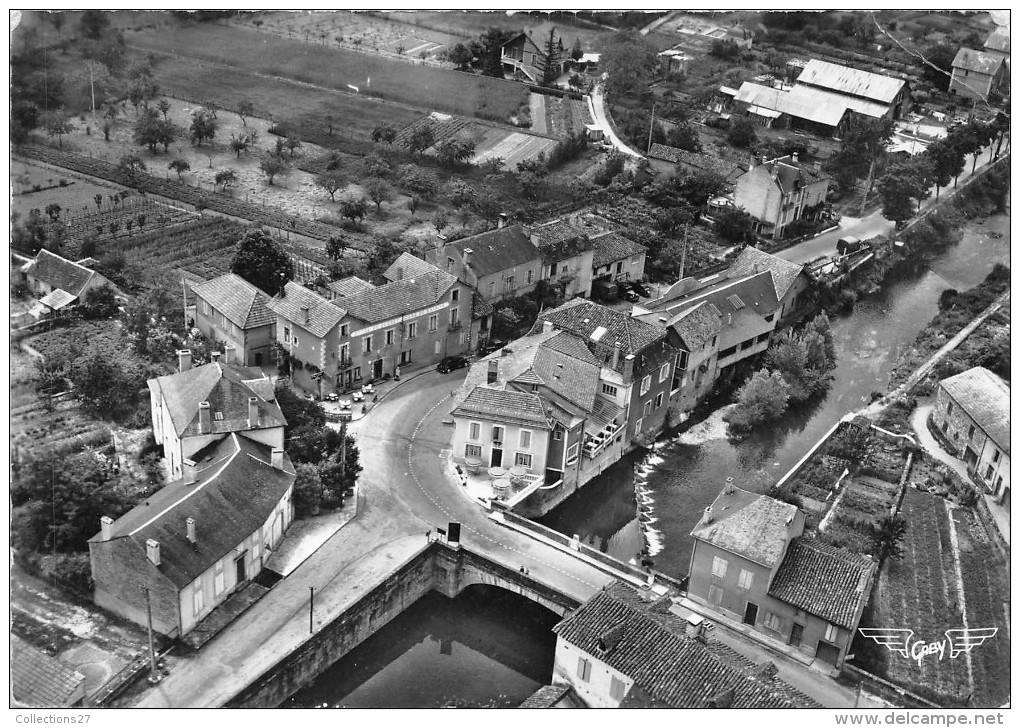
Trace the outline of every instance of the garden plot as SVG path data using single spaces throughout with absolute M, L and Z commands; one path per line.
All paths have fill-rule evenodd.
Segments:
M 520 163 L 537 158 L 542 153 L 548 154 L 557 142 L 548 138 L 514 132 L 505 132 L 498 130 L 492 130 L 492 134 L 487 135 L 484 143 L 476 146 L 476 153 L 471 162 L 477 166 L 493 159 L 502 159 L 506 168 L 515 171 Z
M 71 214 L 82 214 L 89 211 L 95 211 L 94 197 L 98 194 L 104 196 L 120 193 L 123 188 L 117 186 L 101 184 L 78 178 L 63 170 L 58 170 L 19 160 L 12 160 L 10 172 L 12 192 L 12 211 L 25 217 L 32 208 L 43 211 L 52 203 L 60 206 L 65 217 Z

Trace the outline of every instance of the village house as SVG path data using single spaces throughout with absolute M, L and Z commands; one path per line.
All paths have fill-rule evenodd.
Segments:
M 532 83 L 539 83 L 543 80 L 548 60 L 546 53 L 544 40 L 541 45 L 528 32 L 521 32 L 501 46 L 501 62 L 504 73 L 516 79 L 525 78 Z M 567 56 L 562 47 L 562 40 L 560 40 L 559 54 L 560 59 L 554 66 L 555 75 L 559 76 L 563 71 Z
M 191 350 L 179 350 L 178 355 L 178 373 L 148 380 L 154 440 L 161 445 L 172 477 L 180 478 L 186 460 L 227 433 L 245 432 L 249 438 L 275 448 L 282 448 L 286 421 L 275 399 L 275 383 L 261 371 L 223 362 L 220 354 L 213 354 L 213 362 L 193 368 Z
M 753 276 L 763 271 L 768 271 L 771 275 L 777 300 L 779 304 L 779 323 L 786 322 L 801 313 L 809 301 L 807 294 L 811 289 L 813 282 L 804 265 L 794 263 L 751 246 L 746 246 L 726 271 L 726 277 L 732 280 Z
M 929 423 L 949 450 L 966 463 L 972 478 L 982 485 L 1008 512 L 1010 497 L 1010 388 L 999 376 L 982 367 L 975 367 L 939 381 Z
M 553 685 L 566 685 L 589 708 L 818 708 L 818 703 L 778 679 L 772 665 L 757 665 L 725 645 L 688 634 L 688 622 L 672 610 L 671 600 L 616 581 L 597 593 L 553 628 L 557 636 L 553 673 Z
M 592 276 L 594 257 L 594 246 L 586 232 L 565 220 L 554 220 L 529 229 L 531 241 L 539 251 L 543 261 L 542 278 L 559 287 L 566 299 L 577 296 L 590 297 L 592 286 Z
M 592 276 L 593 280 L 603 279 L 617 281 L 643 281 L 647 248 L 613 231 L 606 231 L 589 236 L 594 247 Z
M 39 708 L 47 709 L 79 707 L 85 703 L 85 676 L 12 633 L 10 637 L 10 707 L 14 709 Z
M 877 568 L 873 559 L 803 537 L 805 516 L 796 506 L 726 485 L 690 534 L 696 540 L 691 558 L 688 595 L 691 600 L 727 618 L 747 625 L 763 636 L 769 645 L 837 669 L 841 668 L 863 612 Z
M 799 161 L 797 153 L 757 164 L 739 177 L 736 183 L 733 197 L 734 205 L 750 214 L 756 221 L 756 232 L 778 239 L 784 237 L 784 231 L 790 224 L 803 217 L 813 219 L 818 215 L 828 190 L 829 178 Z
M 274 360 L 272 346 L 275 340 L 276 315 L 268 308 L 270 296 L 234 273 L 229 273 L 202 283 L 191 283 L 190 287 L 196 299 L 194 310 L 194 325 L 211 341 L 224 343 L 224 363 L 252 367 L 259 367 L 270 364 Z
M 439 245 L 425 252 L 426 261 L 437 268 L 455 276 L 462 282 L 476 290 L 485 301 L 492 303 L 531 292 L 542 278 L 542 256 L 532 242 L 526 230 L 520 224 L 507 225 L 476 235 Z
M 1006 62 L 1008 71 L 1010 52 L 1010 28 L 1007 26 L 1000 26 L 988 36 L 983 45 L 984 53 L 1001 58 Z
M 40 299 L 40 303 L 52 310 L 57 310 L 84 302 L 89 291 L 95 290 L 105 286 L 114 288 L 108 279 L 97 272 L 79 263 L 68 260 L 43 248 L 39 252 L 34 260 L 23 268 L 27 286 L 32 294 Z
M 960 47 L 952 63 L 952 73 L 948 93 L 965 98 L 986 101 L 991 93 L 1000 91 L 1006 79 L 1006 68 L 1004 59 L 1001 55 L 984 52 Z
M 647 154 L 652 167 L 666 174 L 673 174 L 681 172 L 708 174 L 715 175 L 724 181 L 727 187 L 731 188 L 742 174 L 747 171 L 749 165 L 736 162 L 713 155 L 690 151 L 654 142 Z
M 282 449 L 251 440 L 246 433 L 221 434 L 187 461 L 184 476 L 168 484 L 117 520 L 103 516 L 100 532 L 88 541 L 96 605 L 145 627 L 150 612 L 154 631 L 170 637 L 184 637 L 231 595 L 249 584 L 261 571 L 271 552 L 279 546 L 293 518 L 292 497 L 295 469 Z

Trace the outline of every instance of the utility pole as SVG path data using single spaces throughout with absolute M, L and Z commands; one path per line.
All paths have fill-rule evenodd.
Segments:
M 650 121 L 649 131 L 648 142 L 646 153 L 650 153 L 650 148 L 652 141 L 652 135 L 654 126 L 655 112 L 655 103 L 653 103 Z
M 864 190 L 860 212 L 860 216 L 863 217 L 866 205 L 868 195 L 869 195 L 871 188 L 875 163 L 875 159 L 873 158 L 869 167 L 869 171 Z
M 688 240 L 688 229 L 689 225 L 685 224 L 684 236 L 683 239 L 681 257 L 680 267 L 678 281 L 683 279 L 683 276 L 685 268 L 685 262 Z
M 314 596 L 314 587 L 309 585 L 310 594 L 309 617 L 309 633 L 312 634 L 314 630 L 313 625 Z
M 148 640 L 150 663 L 150 675 L 149 680 L 150 684 L 155 684 L 159 680 L 155 653 L 153 627 L 152 622 L 150 590 L 145 584 L 139 586 L 145 593 L 147 613 Z

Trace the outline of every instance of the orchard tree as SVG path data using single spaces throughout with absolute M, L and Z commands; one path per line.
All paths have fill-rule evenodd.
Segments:
M 463 43 L 456 43 L 447 54 L 448 60 L 456 65 L 458 71 L 469 71 L 471 62 L 474 60 L 474 54 L 469 47 Z
M 268 178 L 268 185 L 273 186 L 275 177 L 279 175 L 285 175 L 289 168 L 289 166 L 284 158 L 271 152 L 270 154 L 263 158 L 260 164 L 260 168 Z
M 412 132 L 408 141 L 408 146 L 411 152 L 422 153 L 434 144 L 435 140 L 433 132 L 430 126 L 420 126 Z
M 49 137 L 56 137 L 58 140 L 58 146 L 62 148 L 62 137 L 72 132 L 74 128 L 68 115 L 61 110 L 56 110 L 47 112 L 42 115 L 42 125 Z
M 239 102 L 236 112 L 241 120 L 244 127 L 246 127 L 246 119 L 254 113 L 254 104 L 251 100 L 246 98 Z
M 237 178 L 236 172 L 231 169 L 217 171 L 214 180 L 215 185 L 221 187 L 221 190 L 225 192 L 228 186 L 236 182 Z
M 740 117 L 731 123 L 731 127 L 727 135 L 727 139 L 731 145 L 741 148 L 748 148 L 756 141 L 757 137 L 755 126 L 751 120 L 746 117 Z
M 161 98 L 157 104 L 157 108 L 162 115 L 163 115 L 164 121 L 168 121 L 168 114 L 171 108 L 170 102 L 165 98 Z
M 339 173 L 332 171 L 326 171 L 315 176 L 315 183 L 329 194 L 331 201 L 335 203 L 335 193 L 346 186 L 347 182 Z
M 333 260 L 340 260 L 345 252 L 347 245 L 347 239 L 341 235 L 336 236 L 331 236 L 327 241 L 325 247 L 326 254 Z
M 345 200 L 341 202 L 341 215 L 345 218 L 349 219 L 353 222 L 360 222 L 365 216 L 367 212 L 367 207 L 364 199 L 358 198 L 359 199 Z
M 380 124 L 373 128 L 371 137 L 373 142 L 376 143 L 384 142 L 391 145 L 396 138 L 397 134 L 397 129 L 389 124 Z
M 412 164 L 402 165 L 398 173 L 398 183 L 404 189 L 425 199 L 429 199 L 438 194 L 441 184 L 434 172 Z
M 600 70 L 608 74 L 604 85 L 610 94 L 625 95 L 638 95 L 649 86 L 659 66 L 658 47 L 649 39 L 632 30 L 625 30 L 613 34 L 604 46 L 600 61 Z
M 231 271 L 251 283 L 271 296 L 277 295 L 294 276 L 294 269 L 292 259 L 263 228 L 251 228 L 241 239 L 231 265 Z
M 203 142 L 207 141 L 211 142 L 215 137 L 218 126 L 214 112 L 208 109 L 204 108 L 195 111 L 192 115 L 192 122 L 190 126 L 190 135 L 192 143 L 200 147 Z
M 474 155 L 475 149 L 475 144 L 474 140 L 461 138 L 455 136 L 446 139 L 436 145 L 436 156 L 440 163 L 445 167 L 452 168 L 456 168 L 464 164 Z
M 418 195 L 412 194 L 407 201 L 406 204 L 407 207 L 410 212 L 410 216 L 413 218 L 417 209 L 420 205 L 421 199 Z
M 365 190 L 369 198 L 376 206 L 377 210 L 377 214 L 381 213 L 381 204 L 391 198 L 392 194 L 392 188 L 386 181 L 379 178 L 369 178 L 364 184 Z
M 441 233 L 443 229 L 449 225 L 449 217 L 445 210 L 439 208 L 432 216 L 431 221 L 438 235 Z

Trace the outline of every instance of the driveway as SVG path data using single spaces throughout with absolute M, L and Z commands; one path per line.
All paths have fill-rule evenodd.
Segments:
M 601 85 L 597 84 L 589 97 L 589 105 L 595 122 L 604 133 L 606 138 L 610 141 L 617 150 L 632 157 L 643 158 L 642 154 L 630 148 L 616 135 L 608 121 L 605 106 L 604 96 Z

